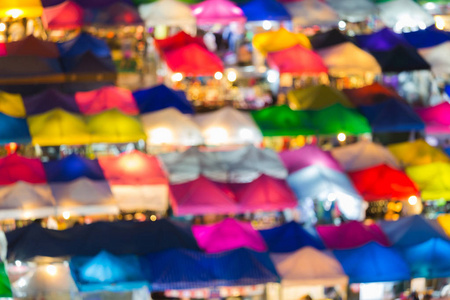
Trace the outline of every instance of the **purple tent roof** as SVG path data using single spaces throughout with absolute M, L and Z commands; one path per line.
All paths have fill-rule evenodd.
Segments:
M 321 165 L 338 171 L 343 172 L 342 168 L 339 164 L 332 156 L 329 152 L 324 151 L 318 147 L 313 145 L 307 145 L 299 149 L 288 151 L 284 151 L 279 154 L 281 160 L 285 166 L 288 170 L 289 174 L 291 174 L 299 170 L 312 165 Z
M 391 30 L 387 28 L 385 28 L 377 32 L 367 35 L 363 35 L 355 36 L 359 46 L 364 49 L 370 51 L 389 51 L 398 46 L 412 47 L 403 36 L 399 35 L 395 33 Z
M 24 97 L 23 100 L 27 115 L 29 116 L 44 113 L 55 108 L 61 108 L 66 111 L 79 114 L 80 112 L 76 103 L 75 99 L 73 95 L 65 94 L 55 89 L 48 89 L 40 93 L 30 96 Z

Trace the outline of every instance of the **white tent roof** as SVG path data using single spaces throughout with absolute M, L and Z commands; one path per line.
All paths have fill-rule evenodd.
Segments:
M 157 211 L 165 211 L 168 207 L 168 200 L 169 196 L 168 185 L 161 184 L 157 185 L 114 185 L 110 187 L 121 211 L 127 211 L 146 210 Z
M 361 141 L 356 143 L 332 149 L 331 152 L 332 156 L 338 161 L 345 171 L 354 171 L 361 170 L 382 164 L 386 164 L 395 168 L 399 168 L 398 162 L 396 159 L 388 149 L 380 145 L 367 141 Z
M 376 4 L 381 12 L 379 14 L 381 19 L 385 25 L 392 28 L 397 32 L 401 32 L 403 27 L 408 27 L 424 29 L 429 26 L 433 25 L 435 22 L 433 17 L 423 8 L 412 0 L 392 0 Z
M 216 111 L 208 113 L 198 114 L 194 116 L 194 120 L 200 127 L 206 145 L 225 145 L 248 144 L 258 144 L 262 142 L 263 137 L 261 132 L 251 116 L 247 113 L 241 112 L 231 107 L 225 107 Z
M 180 26 L 187 25 L 196 24 L 196 20 L 189 6 L 179 1 L 175 0 L 158 0 L 158 1 L 151 3 L 140 5 L 138 9 L 141 17 L 144 20 L 147 27 L 154 27 L 158 25 L 175 26 Z
M 286 178 L 288 173 L 286 169 L 275 152 L 269 149 L 262 149 L 251 146 L 247 146 L 231 151 L 213 151 L 205 152 L 201 151 L 197 148 L 191 148 L 184 152 L 175 152 L 163 154 L 159 156 L 169 173 L 169 180 L 173 183 L 179 183 L 194 180 L 202 175 L 216 181 L 227 182 L 250 182 L 256 179 L 262 174 L 278 178 Z
M 450 51 L 450 42 L 448 41 L 443 43 L 442 43 L 433 47 L 418 49 L 419 54 L 431 65 L 432 72 L 438 75 L 450 76 L 450 61 L 448 58 Z
M 285 7 L 288 11 L 292 17 L 293 23 L 300 26 L 307 27 L 315 25 L 322 26 L 336 26 L 340 20 L 339 15 L 331 7 L 324 3 L 317 0 L 301 0 L 303 1 L 288 2 L 284 4 Z
M 355 76 L 364 76 L 366 73 L 381 74 L 381 68 L 376 59 L 369 53 L 361 49 L 350 42 L 346 42 L 319 50 L 317 52 L 321 57 L 324 63 L 328 68 L 330 74 L 340 77 Z
M 365 20 L 369 16 L 377 12 L 377 8 L 373 2 L 369 0 L 328 0 L 327 2 L 342 18 L 351 22 L 357 22 Z
M 168 108 L 155 112 L 141 115 L 141 119 L 145 132 L 147 135 L 147 145 L 171 145 L 190 146 L 203 144 L 203 140 L 200 129 L 192 120 L 190 116 L 183 114 L 175 108 Z
M 19 219 L 42 218 L 54 215 L 56 211 L 55 206 L 55 201 L 50 188 L 47 184 L 32 184 L 20 181 L 14 184 L 0 186 L 0 220 L 9 219 Z
M 312 247 L 306 246 L 294 252 L 279 254 L 271 254 L 270 256 L 281 278 L 281 283 L 283 287 L 290 286 L 303 286 L 316 285 L 327 286 L 344 285 L 348 283 L 348 278 L 345 274 L 340 264 L 331 254 L 327 254 Z
M 50 185 L 56 201 L 57 209 L 57 213 L 69 212 L 74 215 L 85 215 L 108 214 L 117 214 L 119 210 L 115 200 L 111 192 L 109 185 L 106 181 L 96 181 L 85 178 L 79 178 L 79 179 L 66 183 L 51 183 Z

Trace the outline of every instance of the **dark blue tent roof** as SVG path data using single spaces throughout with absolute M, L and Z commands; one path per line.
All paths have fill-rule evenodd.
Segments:
M 169 88 L 162 84 L 151 88 L 134 92 L 133 95 L 135 99 L 139 109 L 141 113 L 147 113 L 152 112 L 171 107 L 177 108 L 180 112 L 187 114 L 193 114 L 194 110 L 191 104 L 186 97 L 185 93 L 182 91 L 177 91 Z
M 51 161 L 43 163 L 48 182 L 68 182 L 79 178 L 84 177 L 94 180 L 105 180 L 103 172 L 97 160 L 92 160 L 73 154 L 59 160 Z
M 326 32 L 321 32 L 317 33 L 309 38 L 314 49 L 317 50 L 337 45 L 342 43 L 349 42 L 351 41 L 349 37 L 346 35 L 342 34 L 340 30 L 336 29 L 333 29 Z
M 266 230 L 261 230 L 260 232 L 266 243 L 270 252 L 277 253 L 283 253 L 295 251 L 306 246 L 310 246 L 320 250 L 325 249 L 325 246 L 317 235 L 315 236 L 306 230 L 299 224 L 294 221 L 281 225 L 281 226 Z
M 147 282 L 145 281 L 140 269 L 140 265 L 138 257 L 134 255 L 115 256 L 105 251 L 103 251 L 94 257 L 90 257 L 76 256 L 71 259 L 70 264 L 71 273 L 80 291 L 84 292 L 93 291 L 112 291 L 114 292 L 132 290 L 147 286 Z
M 345 274 L 349 276 L 349 283 L 388 282 L 410 280 L 410 271 L 408 266 L 399 252 L 393 248 L 384 247 L 375 242 L 372 242 L 358 248 L 345 250 L 334 250 L 333 253 L 343 267 Z
M 406 33 L 403 33 L 404 38 L 412 45 L 416 48 L 423 48 L 432 47 L 448 41 L 450 40 L 450 36 L 446 32 L 439 30 L 433 25 L 432 27 L 428 27 L 427 29 L 423 30 L 414 31 Z
M 80 112 L 73 95 L 65 94 L 55 89 L 48 89 L 40 93 L 24 97 L 23 96 L 23 100 L 27 115 L 28 116 L 44 113 L 55 108 L 61 108 L 66 111 L 79 114 Z
M 409 265 L 411 270 L 411 276 L 414 278 L 425 278 L 429 279 L 438 278 L 445 278 L 450 277 L 450 261 L 448 258 L 450 251 L 450 243 L 449 241 L 437 238 L 433 238 L 424 243 L 402 249 L 401 252 L 404 258 Z
M 74 39 L 63 43 L 58 43 L 58 48 L 60 52 L 62 57 L 71 57 L 83 55 L 87 52 L 91 52 L 97 57 L 110 57 L 111 55 L 110 50 L 106 42 L 100 39 L 96 38 L 91 35 L 86 33 L 83 33 Z
M 62 57 L 61 61 L 63 68 L 65 72 L 76 73 L 115 73 L 116 69 L 114 63 L 110 57 L 99 57 L 95 56 L 92 52 L 89 51 L 79 56 L 72 56 Z
M 398 247 L 405 247 L 423 243 L 433 238 L 440 238 L 446 240 L 447 238 L 446 234 L 438 224 L 431 221 L 427 220 L 421 215 L 415 215 L 413 216 L 405 217 L 395 221 L 380 221 L 379 224 L 381 228 L 386 235 L 393 246 Z
M 193 236 L 189 225 L 164 219 L 153 222 L 99 222 L 88 225 L 78 226 L 61 231 L 46 229 L 34 223 L 25 227 L 6 233 L 8 244 L 8 256 L 13 259 L 25 260 L 38 256 L 58 257 L 63 256 L 93 256 L 104 250 L 117 255 L 127 255 L 131 254 L 140 255 L 175 248 L 182 248 L 200 250 Z
M 186 250 L 170 250 L 151 254 L 141 257 L 141 268 L 145 277 L 152 285 L 152 289 L 156 291 L 163 291 L 169 289 L 190 289 L 223 286 L 242 286 L 260 284 L 271 282 L 279 282 L 280 279 L 272 262 L 267 252 L 257 252 L 244 248 L 235 250 L 221 253 L 211 254 L 196 251 Z
M 0 144 L 5 144 L 9 143 L 14 142 L 21 144 L 27 144 L 31 142 L 31 137 L 29 132 L 28 125 L 26 119 L 22 118 L 17 118 L 1 113 L 0 114 Z
M 358 108 L 363 115 L 367 118 L 372 128 L 373 132 L 406 132 L 415 130 L 416 131 L 424 130 L 425 125 L 421 119 L 410 106 L 395 99 L 391 99 L 377 104 L 366 106 L 359 106 Z
M 270 20 L 277 21 L 290 20 L 291 16 L 290 15 L 283 5 L 275 0 L 252 0 L 246 3 L 245 3 L 240 6 L 244 13 L 247 18 L 247 21 L 259 21 Z

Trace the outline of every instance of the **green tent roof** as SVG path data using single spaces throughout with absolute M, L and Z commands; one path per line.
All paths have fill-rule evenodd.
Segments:
M 299 110 L 317 110 L 326 108 L 338 103 L 346 107 L 354 107 L 354 106 L 347 97 L 347 96 L 340 91 L 334 88 L 327 86 L 323 85 L 319 85 L 290 91 L 287 96 L 289 104 L 292 109 Z
M 12 298 L 12 292 L 10 284 L 10 281 L 6 271 L 5 264 L 2 262 L 0 262 L 0 298 Z

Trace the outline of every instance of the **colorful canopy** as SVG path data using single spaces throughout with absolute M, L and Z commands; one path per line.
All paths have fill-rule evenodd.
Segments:
M 146 89 L 133 92 L 133 96 L 137 105 L 139 109 L 140 113 L 144 113 L 153 112 L 161 110 L 165 108 L 173 107 L 177 109 L 181 112 L 187 114 L 193 114 L 194 110 L 191 103 L 188 101 L 184 92 L 171 89 L 166 86 L 162 84 Z
M 320 110 L 331 106 L 338 103 L 344 106 L 349 107 L 353 107 L 353 106 L 344 94 L 338 90 L 334 88 L 324 85 L 319 85 L 300 89 L 293 90 L 288 93 L 287 97 L 291 108 L 297 110 Z
M 158 0 L 158 1 L 151 3 L 140 5 L 138 9 L 141 17 L 144 21 L 147 27 L 154 27 L 160 25 L 170 26 L 174 26 L 195 25 L 196 20 L 189 6 L 179 1 L 175 0 Z
M 329 70 L 330 74 L 336 77 L 364 76 L 368 73 L 373 74 L 381 74 L 381 68 L 376 59 L 370 54 L 359 48 L 350 42 L 343 43 L 318 50 L 318 53 Z
M 22 181 L 34 184 L 46 183 L 46 177 L 43 165 L 39 159 L 35 158 L 28 158 L 21 156 L 17 154 L 13 154 L 0 158 L 0 185 L 6 185 L 15 183 L 19 181 Z
M 340 20 L 338 14 L 329 6 L 324 2 L 317 0 L 304 0 L 298 1 L 288 2 L 284 4 L 285 7 L 292 17 L 292 20 L 295 25 L 305 27 L 320 26 L 324 26 L 335 27 Z
M 196 44 L 206 49 L 207 48 L 202 37 L 197 36 L 193 36 L 183 31 L 177 33 L 164 39 L 154 39 L 155 46 L 160 53 L 162 54 L 165 52 L 177 49 L 186 46 L 190 44 Z
M 199 127 L 192 119 L 189 115 L 184 115 L 175 108 L 170 107 L 153 112 L 140 115 L 140 118 L 147 136 L 147 146 L 174 145 L 187 146 L 191 146 L 203 144 L 203 139 L 201 131 Z
M 350 38 L 346 35 L 342 33 L 339 29 L 331 29 L 331 30 L 323 32 L 318 32 L 314 35 L 309 37 L 310 40 L 312 45 L 313 49 L 318 50 L 325 48 L 326 48 L 348 42 L 350 41 Z
M 346 0 L 342 1 L 326 1 L 339 15 L 342 19 L 347 20 L 351 22 L 356 22 L 365 21 L 367 17 L 376 13 L 376 7 L 372 1 L 368 0 Z
M 290 174 L 309 166 L 314 165 L 321 165 L 341 172 L 342 168 L 339 162 L 335 160 L 331 154 L 314 145 L 306 145 L 298 149 L 288 151 L 284 151 L 279 154 L 280 158 Z
M 416 48 L 420 49 L 421 48 L 426 48 L 433 47 L 446 42 L 450 41 L 449 35 L 442 31 L 437 29 L 434 25 L 423 30 L 412 31 L 403 33 L 403 37 L 412 45 Z
M 225 0 L 207 0 L 192 6 L 192 12 L 197 20 L 197 24 L 222 24 L 226 25 L 232 22 L 245 22 L 246 18 L 243 11 L 236 4 L 231 1 Z
M 12 94 L 0 91 L 0 112 L 4 114 L 8 115 L 12 117 L 21 118 L 25 117 L 26 113 L 25 110 L 24 103 L 20 94 Z
M 388 145 L 388 149 L 399 162 L 401 166 L 406 167 L 412 166 L 423 165 L 440 162 L 450 162 L 450 158 L 441 150 L 438 148 L 430 146 L 425 140 L 421 139 L 410 142 L 406 142 L 395 144 Z
M 405 248 L 421 244 L 435 238 L 440 238 L 446 240 L 447 238 L 444 231 L 440 228 L 438 224 L 433 223 L 420 215 L 412 215 L 414 216 L 403 217 L 396 221 L 381 221 L 379 224 L 382 230 L 386 235 L 393 246 L 400 248 Z
M 279 282 L 279 277 L 271 260 L 268 253 L 261 253 L 243 248 L 223 253 L 211 254 L 189 250 L 181 249 L 177 249 L 151 254 L 141 258 L 141 267 L 144 273 L 145 278 L 152 283 L 152 289 L 156 291 L 163 291 L 169 289 L 182 289 L 203 288 L 210 287 L 212 283 L 215 286 L 240 286 L 260 284 L 271 282 Z
M 88 52 L 90 52 L 97 57 L 110 57 L 110 50 L 108 46 L 105 41 L 101 40 L 90 35 L 86 33 L 82 33 L 72 40 L 57 44 L 62 57 L 74 57 L 82 55 Z
M 410 280 L 410 271 L 408 266 L 402 257 L 401 254 L 394 249 L 382 246 L 374 242 L 372 242 L 364 246 L 358 248 L 345 250 L 334 250 L 333 253 L 343 267 L 344 271 L 349 277 L 350 284 L 351 283 L 388 282 Z
M 445 134 L 450 133 L 450 118 L 448 118 L 450 111 L 450 103 L 446 102 L 441 103 L 430 107 L 416 109 L 417 113 L 424 122 L 426 127 L 425 129 L 427 133 L 432 134 Z
M 450 199 L 450 164 L 447 162 L 436 162 L 423 165 L 412 166 L 406 168 L 406 172 L 411 179 L 417 184 L 421 192 L 422 199 L 427 200 Z
M 89 9 L 85 11 L 84 23 L 93 26 L 103 27 L 120 26 L 132 26 L 141 25 L 144 23 L 139 14 L 136 8 L 130 4 L 120 1 L 118 1 L 106 7 L 94 8 Z
M 228 218 L 220 222 L 212 225 L 193 225 L 192 230 L 193 234 L 197 241 L 199 247 L 207 253 L 219 253 L 240 248 L 247 248 L 256 251 L 266 251 L 267 247 L 259 232 L 254 229 L 253 228 L 250 223 L 238 221 Z
M 407 200 L 412 196 L 418 196 L 419 192 L 415 184 L 406 174 L 399 170 L 383 164 L 363 170 L 350 172 L 348 174 L 355 187 L 366 201 L 375 201 L 387 199 L 388 200 Z
M 446 58 L 446 54 L 450 51 L 450 41 L 445 42 L 439 45 L 428 48 L 419 49 L 419 54 L 424 58 L 426 62 L 430 64 L 432 72 L 437 75 L 446 77 L 445 76 L 450 73 L 450 64 Z
M 396 168 L 400 167 L 395 157 L 390 153 L 388 149 L 380 145 L 367 141 L 361 141 L 356 143 L 334 148 L 330 151 L 335 160 L 336 159 L 345 171 L 352 171 L 361 170 L 383 164 Z
M 32 35 L 30 35 L 23 39 L 18 41 L 6 43 L 5 45 L 8 56 L 33 56 L 45 58 L 58 58 L 60 55 L 58 48 L 55 43 L 47 41 L 40 40 Z
M 67 182 L 83 177 L 88 178 L 92 180 L 105 180 L 105 177 L 99 163 L 96 159 L 92 160 L 73 154 L 72 154 L 62 159 L 50 161 L 43 164 L 47 179 L 48 182 Z
M 42 92 L 22 98 L 26 110 L 26 114 L 29 116 L 40 114 L 51 110 L 56 108 L 60 108 L 67 112 L 76 113 L 76 114 L 80 113 L 80 112 L 73 95 L 65 94 L 55 89 L 47 89 Z
M 245 3 L 240 6 L 242 9 L 246 17 L 248 22 L 269 20 L 272 21 L 284 21 L 291 20 L 291 16 L 281 3 L 280 3 L 275 0 L 252 0 Z
M 267 55 L 267 60 L 268 64 L 271 68 L 277 70 L 280 74 L 287 73 L 297 75 L 311 75 L 323 73 L 327 73 L 328 69 L 327 68 L 322 61 L 319 55 L 312 51 L 301 46 L 297 45 L 287 49 L 274 52 L 269 52 Z
M 42 19 L 44 24 L 48 29 L 53 30 L 71 30 L 79 28 L 83 25 L 83 9 L 79 5 L 74 2 L 70 1 L 66 1 L 57 5 L 44 8 Z
M 423 122 L 410 106 L 395 99 L 368 106 L 360 106 L 359 109 L 363 115 L 367 118 L 374 132 L 397 132 L 420 131 L 426 127 Z
M 0 263 L 1 272 L 0 275 L 0 283 L 1 281 L 0 289 L 0 296 L 3 297 L 7 297 L 11 298 L 13 297 L 11 289 L 11 286 L 7 271 L 6 270 L 4 262 Z
M 281 278 L 281 283 L 284 288 L 291 286 L 305 286 L 316 285 L 325 286 L 346 285 L 348 282 L 348 278 L 345 274 L 339 262 L 334 257 L 329 255 L 314 248 L 308 246 L 291 253 L 275 254 L 271 254 L 270 256 L 275 266 L 277 271 Z
M 288 183 L 300 201 L 309 198 L 321 201 L 328 200 L 332 201 L 336 200 L 338 205 L 339 209 L 346 218 L 352 220 L 360 220 L 364 218 L 364 210 L 361 197 L 355 189 L 350 181 L 345 174 L 336 171 L 319 165 L 312 165 L 290 175 L 287 179 Z
M 271 52 L 276 52 L 294 47 L 295 46 L 303 46 L 304 48 L 311 49 L 311 44 L 307 36 L 301 33 L 294 33 L 288 30 L 282 27 L 276 31 L 270 31 L 259 33 L 254 35 L 252 42 L 253 46 L 263 54 L 265 55 Z
M 316 227 L 317 232 L 328 249 L 339 250 L 357 248 L 372 242 L 376 242 L 383 246 L 391 246 L 387 238 L 377 224 L 366 225 L 356 221 L 352 221 L 339 226 L 331 225 L 320 225 Z
M 388 88 L 382 85 L 377 82 L 360 88 L 352 89 L 344 89 L 343 92 L 348 98 L 355 106 L 372 105 L 386 101 L 392 99 L 401 99 L 399 95 L 395 91 Z
M 171 200 L 171 204 L 175 215 L 194 215 L 217 214 L 228 214 L 237 212 L 237 205 L 227 192 L 208 179 L 202 176 L 189 182 L 178 184 L 170 184 Z
M 392 0 L 388 1 L 384 1 L 376 4 L 379 10 L 379 15 L 381 19 L 385 25 L 395 29 L 398 33 L 402 31 L 403 27 L 410 28 L 420 28 L 422 29 L 434 24 L 435 22 L 432 16 L 424 9 L 418 4 L 411 0 Z
M 134 213 L 137 211 L 150 211 L 165 212 L 169 207 L 169 189 L 167 183 L 161 184 L 128 185 L 111 185 L 111 190 L 114 197 L 117 202 L 117 205 L 121 211 Z
M 437 217 L 437 221 L 440 226 L 445 232 L 447 235 L 448 236 L 450 237 L 450 214 L 439 214 Z
M 43 8 L 40 0 L 13 0 L 9 1 L 0 3 L 0 17 L 3 18 L 15 17 L 30 18 L 37 18 L 42 16 Z
M 293 221 L 280 226 L 265 230 L 261 230 L 260 233 L 264 239 L 268 247 L 269 252 L 274 253 L 283 253 L 292 252 L 300 249 L 306 247 L 313 247 L 320 250 L 325 248 L 325 247 L 319 237 L 314 235 L 305 229 L 299 224 Z
M 253 144 L 261 144 L 263 136 L 261 132 L 254 121 L 248 113 L 242 112 L 228 106 L 209 113 L 197 114 L 193 117 L 193 121 L 198 125 L 204 138 L 205 145 L 218 145 Z
M 0 144 L 5 144 L 13 142 L 21 144 L 29 144 L 31 141 L 31 137 L 29 131 L 28 125 L 26 119 L 22 118 L 17 118 L 1 113 L 0 114 Z
M 130 90 L 114 86 L 106 86 L 99 89 L 85 92 L 77 92 L 75 95 L 75 99 L 82 114 L 87 115 L 93 115 L 111 109 L 118 109 L 123 113 L 129 115 L 135 115 L 140 113 L 134 100 L 132 92 Z
M 87 125 L 91 134 L 92 143 L 123 143 L 136 142 L 140 140 L 146 140 L 146 136 L 143 130 L 142 125 L 137 117 L 128 116 L 116 109 L 113 109 L 88 117 L 87 121 Z M 104 126 L 105 124 L 109 124 L 108 126 Z
M 91 139 L 88 127 L 84 120 L 80 116 L 70 113 L 58 108 L 57 108 L 45 113 L 29 117 L 27 120 L 33 144 L 37 144 L 41 146 L 72 145 L 87 144 L 91 143 Z

